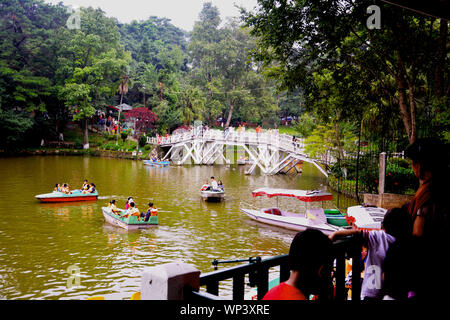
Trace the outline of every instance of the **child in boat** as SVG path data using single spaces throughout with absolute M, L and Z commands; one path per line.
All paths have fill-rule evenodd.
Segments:
M 87 180 L 84 180 L 83 184 L 81 188 L 81 191 L 87 191 L 89 188 L 89 184 Z
M 89 186 L 88 190 L 83 190 L 82 193 L 85 194 L 90 193 L 94 193 L 96 190 L 94 182 L 93 184 L 92 182 Z
M 358 235 L 362 236 L 364 244 L 368 249 L 363 281 L 361 289 L 361 299 L 368 300 L 382 299 L 384 294 L 383 285 L 383 267 L 385 258 L 389 248 L 395 244 L 407 238 L 410 232 L 410 217 L 407 211 L 403 208 L 395 208 L 387 211 L 382 222 L 382 230 L 375 230 L 365 231 L 357 229 L 341 230 L 335 232 L 329 236 L 332 241 L 337 237 L 341 236 Z
M 130 198 L 129 196 L 125 205 L 125 210 L 128 210 L 129 209 L 131 201 L 132 202 L 134 202 L 133 198 L 130 196 Z
M 204 185 L 202 186 L 201 191 L 206 191 L 210 189 L 210 186 L 208 180 L 206 180 Z
M 109 206 L 110 209 L 112 213 L 117 214 L 119 214 L 119 211 L 116 206 L 116 199 L 115 201 L 114 199 L 110 201 Z
M 70 188 L 68 184 L 66 183 L 64 183 L 62 188 L 62 192 L 66 194 L 71 194 L 72 192 L 71 193 Z
M 142 217 L 144 217 L 144 221 L 146 222 L 148 221 L 150 216 L 157 216 L 157 209 L 154 207 L 152 202 L 149 202 L 148 205 L 148 209 L 146 213 L 142 213 L 141 216 Z
M 218 187 L 219 191 L 224 191 L 224 187 L 222 182 L 220 179 L 218 182 Z
M 129 209 L 122 214 L 121 217 L 129 218 L 127 217 L 132 216 L 137 216 L 139 221 L 140 221 L 140 219 L 141 215 L 139 211 L 136 207 L 134 202 L 131 202 L 130 205 Z
M 62 192 L 60 185 L 61 184 L 56 183 L 55 186 L 54 191 L 61 192 Z
M 95 185 L 96 184 L 92 183 L 91 182 L 90 187 L 88 190 L 88 193 L 95 193 L 96 189 Z

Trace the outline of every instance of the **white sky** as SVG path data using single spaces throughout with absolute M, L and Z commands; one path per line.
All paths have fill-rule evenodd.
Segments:
M 239 11 L 234 5 L 242 6 L 251 11 L 255 6 L 258 0 L 161 0 L 124 0 L 120 1 L 116 0 L 44 0 L 44 2 L 54 4 L 61 2 L 66 6 L 81 7 L 87 7 L 100 8 L 105 12 L 108 17 L 115 17 L 121 22 L 128 23 L 134 20 L 145 20 L 151 16 L 165 17 L 170 19 L 172 24 L 187 31 L 191 31 L 195 22 L 199 20 L 198 16 L 203 6 L 203 2 L 210 2 L 218 8 L 223 22 L 226 17 L 239 16 Z

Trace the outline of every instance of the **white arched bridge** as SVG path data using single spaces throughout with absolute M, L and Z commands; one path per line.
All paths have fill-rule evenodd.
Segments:
M 214 129 L 204 130 L 199 127 L 185 132 L 166 136 L 150 137 L 147 138 L 147 143 L 170 148 L 162 160 L 170 159 L 174 163 L 180 165 L 190 163 L 199 164 L 213 164 L 216 162 L 229 164 L 234 163 L 235 155 L 234 150 L 230 152 L 228 146 L 237 146 L 242 148 L 248 155 L 248 162 L 251 166 L 246 173 L 251 174 L 258 166 L 264 174 L 276 174 L 282 172 L 288 165 L 288 170 L 294 167 L 302 161 L 312 163 L 326 176 L 328 176 L 327 171 L 319 164 L 319 160 L 310 158 L 304 154 L 304 148 L 303 139 L 295 139 L 292 135 L 280 134 L 273 132 L 240 132 L 236 130 L 227 130 L 223 131 Z

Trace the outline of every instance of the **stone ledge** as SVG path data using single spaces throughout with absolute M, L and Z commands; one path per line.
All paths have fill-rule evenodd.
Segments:
M 410 202 L 413 196 L 411 195 L 403 195 L 397 194 L 385 193 L 383 194 L 364 194 L 364 203 L 372 204 L 382 208 L 389 209 L 402 206 L 407 203 Z

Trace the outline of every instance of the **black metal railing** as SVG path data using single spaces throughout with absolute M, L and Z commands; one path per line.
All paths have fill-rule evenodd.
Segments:
M 269 268 L 280 266 L 279 274 L 280 282 L 286 281 L 289 278 L 290 272 L 288 265 L 288 254 L 265 259 L 250 258 L 240 261 L 249 261 L 248 264 L 233 267 L 218 271 L 202 274 L 200 277 L 200 287 L 206 287 L 206 292 L 194 291 L 190 288 L 186 288 L 185 293 L 185 299 L 197 301 L 206 300 L 224 300 L 219 295 L 219 286 L 221 281 L 232 279 L 232 300 L 237 301 L 244 300 L 245 290 L 245 278 L 248 274 L 249 284 L 252 287 L 257 286 L 257 299 L 261 300 L 268 290 L 269 280 Z M 345 260 L 352 258 L 352 300 L 360 300 L 361 282 L 361 240 L 357 237 L 351 237 L 333 242 L 333 254 L 335 261 L 332 274 L 335 289 L 332 295 L 332 299 L 342 301 L 347 299 L 347 290 L 345 286 Z M 331 297 L 327 294 L 320 294 L 319 299 L 327 300 Z M 215 259 L 212 264 L 216 267 L 219 262 Z M 237 262 L 237 260 L 225 262 Z

